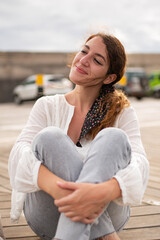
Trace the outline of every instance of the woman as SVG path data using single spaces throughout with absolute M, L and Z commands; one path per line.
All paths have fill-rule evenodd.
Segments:
M 128 100 L 122 92 L 115 90 L 114 84 L 120 80 L 124 73 L 126 58 L 124 48 L 118 39 L 112 36 L 99 33 L 89 37 L 84 45 L 74 58 L 69 76 L 71 81 L 76 85 L 75 89 L 66 95 L 59 95 L 40 98 L 35 104 L 32 110 L 27 124 L 20 135 L 10 154 L 9 165 L 10 180 L 13 190 L 11 218 L 17 220 L 22 208 L 28 223 L 36 234 L 43 239 L 82 240 L 93 239 L 119 239 L 117 233 L 122 229 L 129 218 L 129 204 L 140 204 L 147 184 L 149 166 L 141 141 L 136 115 Z

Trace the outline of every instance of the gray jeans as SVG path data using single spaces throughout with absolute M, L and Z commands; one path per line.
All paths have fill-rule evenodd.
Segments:
M 119 170 L 124 168 L 129 164 L 131 157 L 131 149 L 126 135 L 122 130 L 115 128 L 107 128 L 100 131 L 92 142 L 88 151 L 85 163 L 84 164 L 74 144 L 71 140 L 61 129 L 54 127 L 47 127 L 37 134 L 32 143 L 32 148 L 35 155 L 48 169 L 58 176 L 68 181 L 98 183 L 106 181 L 112 178 Z M 59 213 L 52 197 L 43 191 L 36 191 L 38 192 L 28 193 L 25 200 L 24 211 L 25 216 L 28 223 L 35 233 L 43 239 L 51 239 L 54 237 L 64 240 L 91 240 L 106 235 L 115 231 L 117 232 L 121 230 L 129 218 L 130 211 L 128 206 L 121 206 L 112 201 L 106 205 L 106 208 L 99 218 L 92 224 L 85 224 L 78 222 L 73 222 L 63 214 Z

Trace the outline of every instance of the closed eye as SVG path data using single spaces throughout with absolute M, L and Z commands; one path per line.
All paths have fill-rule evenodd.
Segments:
M 84 50 L 81 50 L 81 53 L 87 54 L 88 53 Z
M 97 64 L 102 65 L 104 65 L 100 62 L 99 62 L 95 57 L 94 60 Z

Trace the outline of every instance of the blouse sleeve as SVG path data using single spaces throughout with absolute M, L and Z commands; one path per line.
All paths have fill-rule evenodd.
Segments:
M 44 102 L 44 98 L 43 97 L 39 99 L 38 99 L 32 109 L 27 123 L 25 127 L 22 131 L 17 140 L 11 151 L 9 158 L 8 168 L 10 177 L 10 182 L 13 189 L 15 189 L 20 192 L 31 192 L 36 191 L 39 189 L 37 185 L 37 179 L 39 168 L 41 163 L 34 155 L 31 149 L 31 144 L 34 137 L 39 131 L 46 127 L 47 120 L 46 118 Z
M 130 107 L 123 110 L 123 111 L 120 115 L 117 120 L 118 128 L 120 128 L 125 131 L 128 136 L 131 146 L 132 151 L 131 160 L 130 164 L 124 169 L 121 170 L 113 177 L 116 178 L 119 183 L 122 193 L 122 198 L 120 198 L 115 200 L 118 204 L 131 205 L 137 205 L 141 203 L 147 184 L 148 180 L 149 172 L 149 164 L 142 144 L 141 139 L 138 121 L 135 111 L 132 107 Z

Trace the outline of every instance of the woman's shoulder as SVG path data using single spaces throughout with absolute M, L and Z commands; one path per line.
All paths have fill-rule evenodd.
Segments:
M 120 113 L 117 118 L 116 123 L 121 122 L 125 122 L 137 120 L 135 121 L 139 120 L 137 119 L 137 115 L 135 110 L 133 106 L 132 105 L 128 105 L 130 106 L 124 108 Z
M 61 94 L 55 94 L 57 95 L 48 96 L 44 96 L 38 99 L 37 102 L 37 103 L 46 104 L 44 105 L 49 104 L 47 105 L 54 104 L 59 104 L 57 105 L 61 104 L 65 104 L 65 96 Z
M 55 94 L 57 95 L 49 96 L 44 96 L 40 98 L 39 98 L 35 104 L 34 109 L 35 107 L 36 111 L 45 112 L 49 113 L 51 116 L 54 112 L 54 115 L 58 113 L 59 114 L 63 116 L 64 113 L 68 113 L 73 111 L 73 106 L 68 103 L 65 97 L 65 95 L 59 94 Z
M 122 112 L 118 115 L 122 116 L 127 115 L 136 115 L 136 111 L 134 107 L 132 105 L 130 105 L 126 107 L 121 111 Z

